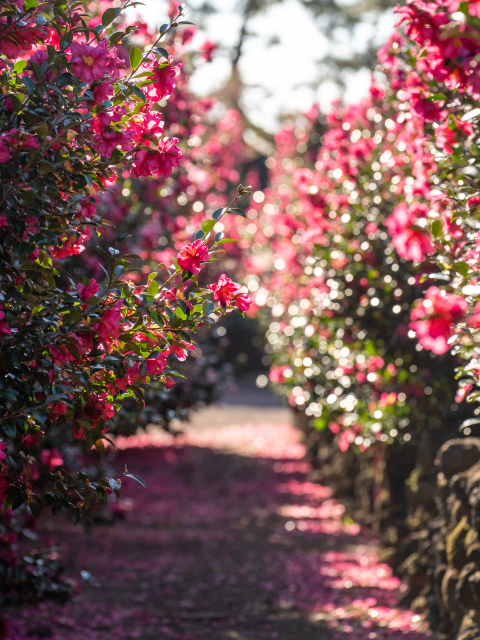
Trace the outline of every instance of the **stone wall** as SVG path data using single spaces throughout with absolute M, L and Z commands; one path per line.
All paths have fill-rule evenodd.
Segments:
M 347 513 L 357 522 L 369 526 L 380 535 L 383 545 L 382 556 L 408 584 L 404 602 L 418 612 L 428 612 L 436 638 L 440 640 L 480 640 L 480 438 L 454 438 L 457 433 L 451 429 L 424 431 L 415 446 L 363 452 L 340 451 L 334 434 L 327 430 L 320 432 L 310 428 L 305 416 L 299 412 L 296 416 L 296 425 L 302 430 L 307 448 L 307 456 L 312 465 L 311 479 L 331 487 L 334 496 L 346 506 Z
M 480 640 L 480 438 L 451 439 L 441 447 L 436 458 L 437 480 L 435 499 L 438 515 L 429 523 L 430 543 L 426 548 L 430 569 L 430 580 L 424 592 L 427 606 L 437 609 L 438 624 L 437 636 L 459 640 Z

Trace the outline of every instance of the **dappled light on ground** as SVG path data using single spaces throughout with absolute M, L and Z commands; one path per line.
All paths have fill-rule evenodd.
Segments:
M 421 617 L 396 607 L 403 587 L 387 566 L 378 562 L 374 537 L 344 517 L 344 508 L 331 498 L 330 490 L 308 481 L 303 446 L 298 443 L 298 434 L 288 425 L 257 424 L 202 430 L 175 438 L 167 434 L 154 432 L 117 441 L 120 452 L 115 464 L 145 478 L 147 489 L 128 484 L 119 503 L 111 503 L 120 518 L 114 527 L 102 525 L 86 530 L 79 527 L 72 532 L 69 523 L 46 521 L 42 535 L 63 543 L 63 552 L 68 562 L 67 572 L 79 582 L 74 608 L 43 603 L 37 609 L 21 608 L 18 620 L 9 619 L 8 640 L 49 637 L 60 640 L 163 639 L 193 640 L 197 638 L 253 640 L 269 638 L 315 640 L 350 637 L 362 640 L 423 640 L 429 633 Z

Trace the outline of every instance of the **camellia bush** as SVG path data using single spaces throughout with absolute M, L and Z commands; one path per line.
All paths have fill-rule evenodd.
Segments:
M 328 473 L 335 471 L 337 484 L 355 493 L 365 521 L 376 524 L 386 535 L 395 562 L 402 561 L 416 547 L 409 538 L 405 554 L 397 542 L 413 528 L 418 541 L 435 508 L 433 497 L 436 474 L 433 464 L 436 451 L 447 438 L 476 433 L 472 407 L 462 402 L 474 381 L 462 379 L 459 390 L 455 382 L 455 373 L 465 374 L 461 356 L 471 358 L 475 351 L 475 311 L 463 298 L 472 294 L 464 275 L 472 262 L 460 252 L 470 250 L 477 239 L 471 204 L 468 215 L 469 245 L 445 204 L 452 177 L 451 165 L 442 172 L 439 155 L 418 113 L 426 112 L 432 117 L 435 98 L 429 97 L 416 72 L 428 57 L 420 49 L 415 60 L 402 35 L 396 34 L 379 54 L 378 74 L 367 99 L 352 107 L 337 106 L 328 117 L 328 131 L 321 135 L 317 109 L 294 121 L 287 121 L 276 137 L 276 153 L 267 159 L 272 187 L 254 194 L 252 206 L 261 215 L 263 239 L 257 235 L 258 251 L 250 258 L 254 272 L 247 282 L 254 298 L 254 309 L 262 308 L 267 327 L 268 351 L 273 361 L 270 379 L 311 429 L 327 433 L 317 449 L 315 431 L 307 433 L 324 482 L 330 480 Z M 432 127 L 449 148 L 456 148 L 466 175 L 477 170 L 465 158 L 460 134 Z M 448 236 L 451 265 L 440 271 L 442 239 Z M 422 551 L 417 554 L 417 585 L 424 583 L 427 567 L 420 568 Z M 334 468 L 332 443 L 342 461 Z M 456 97 L 444 94 L 446 103 L 456 104 Z
M 405 192 L 394 213 L 397 223 L 389 228 L 393 243 L 401 243 L 405 228 L 421 230 L 428 248 L 416 260 L 422 263 L 421 270 L 428 273 L 429 285 L 423 298 L 418 300 L 411 314 L 411 329 L 416 333 L 420 345 L 440 355 L 451 350 L 467 362 L 459 370 L 461 395 L 474 402 L 479 398 L 478 379 L 478 309 L 478 231 L 479 227 L 478 156 L 479 74 L 477 66 L 480 53 L 478 38 L 480 28 L 477 3 L 424 2 L 412 3 L 398 10 L 405 34 L 387 54 L 394 82 L 418 135 L 417 150 L 414 161 L 425 167 L 421 149 L 429 157 L 430 167 L 417 180 L 417 188 L 410 193 Z M 471 420 L 465 426 L 469 433 L 477 421 Z
M 198 65 L 207 64 L 211 57 L 197 51 L 191 40 L 200 37 L 193 26 L 189 25 L 171 36 L 165 45 L 168 49 L 169 65 L 164 71 L 170 93 L 161 97 L 161 113 L 162 127 L 179 138 L 178 145 L 183 154 L 182 161 L 169 175 L 137 176 L 133 169 L 124 168 L 110 188 L 98 197 L 96 204 L 99 215 L 110 222 L 97 243 L 90 243 L 80 262 L 73 255 L 67 263 L 67 270 L 77 278 L 84 276 L 97 279 L 100 275 L 100 249 L 107 250 L 119 235 L 124 234 L 123 251 L 140 257 L 133 265 L 142 270 L 129 275 L 135 282 L 157 270 L 159 262 L 169 264 L 206 216 L 228 204 L 228 198 L 234 197 L 238 183 L 253 177 L 244 166 L 253 156 L 242 140 L 243 128 L 239 114 L 208 98 L 198 98 L 189 90 L 188 83 L 192 72 Z M 175 387 L 168 389 L 159 381 L 151 384 L 145 394 L 145 404 L 140 415 L 134 397 L 126 402 L 108 425 L 110 432 L 128 434 L 142 425 L 155 424 L 168 429 L 173 420 L 187 420 L 191 409 L 217 401 L 232 384 L 231 365 L 224 360 L 222 346 L 226 339 L 215 337 L 206 327 L 197 334 L 197 348 L 188 359 L 172 354 L 170 358 L 176 371 L 187 376 L 177 380 Z M 200 276 L 202 285 L 237 267 L 243 249 L 240 242 L 232 246 L 223 261 L 221 254 L 207 265 Z M 153 46 L 156 36 L 141 19 L 137 17 L 134 32 L 121 42 L 119 56 L 128 60 L 128 48 L 133 44 L 143 49 Z M 216 228 L 240 240 L 234 221 L 224 219 Z M 90 12 L 96 9 L 89 23 L 93 25 L 100 20 L 104 3 L 93 3 L 88 6 Z M 119 15 L 115 22 L 115 29 L 126 29 L 123 16 Z M 177 9 L 175 4 L 169 11 L 173 20 Z
M 394 221 L 399 188 L 414 183 L 416 168 L 406 148 L 415 135 L 412 127 L 401 124 L 394 130 L 392 116 L 400 110 L 397 98 L 374 86 L 370 97 L 358 106 L 335 109 L 328 119 L 329 127 L 318 154 L 308 149 L 316 114 L 301 119 L 303 126 L 288 123 L 277 137 L 277 154 L 269 158 L 273 186 L 258 196 L 267 234 L 273 254 L 268 260 L 256 259 L 263 286 L 254 293 L 254 304 L 271 308 L 267 337 L 274 362 L 270 377 L 293 406 L 306 412 L 319 430 L 328 427 L 339 436 L 339 447 L 344 451 L 353 444 L 363 450 L 375 444 L 413 445 L 426 427 L 439 428 L 445 419 L 460 424 L 463 414 L 455 400 L 454 378 L 455 358 L 440 358 L 417 345 L 409 325 L 409 309 L 423 289 L 417 269 L 391 241 L 388 231 Z M 420 256 L 428 236 L 423 230 L 405 240 L 409 251 Z M 272 263 L 277 269 L 264 277 L 261 266 Z M 298 147 L 304 143 L 307 148 L 299 154 Z
M 160 43 L 168 33 L 186 23 L 181 4 L 169 25 L 163 25 L 158 36 L 144 49 L 129 44 L 126 60 L 121 54 L 135 31 L 135 26 L 118 27 L 123 12 L 135 3 L 106 8 L 95 24 L 85 12 L 85 2 L 38 3 L 34 0 L 4 2 L 0 8 L 0 65 L 1 69 L 0 132 L 1 191 L 0 216 L 1 339 L 0 490 L 6 514 L 25 508 L 37 519 L 46 506 L 55 514 L 69 513 L 74 524 L 87 518 L 94 502 L 106 503 L 108 494 L 120 495 L 122 481 L 128 477 L 142 484 L 142 480 L 126 470 L 120 477 L 92 478 L 75 468 L 64 469 L 62 453 L 51 449 L 45 457 L 42 444 L 69 437 L 86 451 L 94 449 L 102 456 L 109 438 L 107 424 L 130 397 L 143 407 L 146 387 L 155 383 L 171 389 L 178 375 L 166 360 L 171 353 L 183 360 L 196 348 L 192 336 L 200 326 L 214 323 L 213 317 L 235 310 L 246 311 L 252 301 L 243 288 L 222 273 L 215 283 L 200 287 L 197 279 L 203 265 L 215 260 L 229 241 L 213 228 L 230 214 L 246 216 L 235 201 L 250 192 L 240 185 L 233 200 L 219 208 L 183 241 L 169 260 L 147 271 L 131 265 L 139 256 L 120 253 L 124 234 L 99 252 L 98 276 L 79 279 L 66 268 L 74 259 L 81 262 L 85 246 L 96 239 L 111 222 L 102 216 L 99 201 L 125 172 L 139 178 L 167 178 L 183 159 L 178 138 L 165 133 L 160 103 L 172 95 L 178 70 Z M 6 560 L 2 571 L 12 577 L 13 565 Z

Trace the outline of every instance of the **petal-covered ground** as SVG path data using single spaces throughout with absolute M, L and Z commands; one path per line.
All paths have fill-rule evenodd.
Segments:
M 343 520 L 343 507 L 330 497 L 328 489 L 307 481 L 308 464 L 303 461 L 304 450 L 294 429 L 286 424 L 253 424 L 199 430 L 177 438 L 158 432 L 121 440 L 116 465 L 144 477 L 147 490 L 130 483 L 124 490 L 121 505 L 125 516 L 112 526 L 74 527 L 59 520 L 46 520 L 43 533 L 61 544 L 69 575 L 78 579 L 78 594 L 65 607 L 47 603 L 36 609 L 23 607 L 7 614 L 7 640 L 51 637 L 58 640 L 166 639 L 253 640 L 276 638 L 283 640 L 328 640 L 334 638 L 425 640 L 430 633 L 420 616 L 396 607 L 403 586 L 386 565 L 378 563 L 374 536 Z

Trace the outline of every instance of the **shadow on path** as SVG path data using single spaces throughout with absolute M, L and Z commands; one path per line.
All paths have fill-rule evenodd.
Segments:
M 373 537 L 360 533 L 358 526 L 342 522 L 343 507 L 329 497 L 329 490 L 306 481 L 308 466 L 301 458 L 303 451 L 291 426 L 262 424 L 227 428 L 186 435 L 174 443 L 167 435 L 145 436 L 119 442 L 123 449 L 115 462 L 119 469 L 127 468 L 145 479 L 147 490 L 129 484 L 123 491 L 121 505 L 125 517 L 112 527 L 100 526 L 87 530 L 56 521 L 47 521 L 50 536 L 62 543 L 68 561 L 67 574 L 78 576 L 83 587 L 72 603 L 64 608 L 47 603 L 35 613 L 24 608 L 19 623 L 12 623 L 10 639 L 48 637 L 64 640 L 103 640 L 137 638 L 144 640 L 208 638 L 212 640 L 245 639 L 316 640 L 346 638 L 422 640 L 426 635 L 421 617 L 395 608 L 401 586 L 385 565 L 378 564 Z

